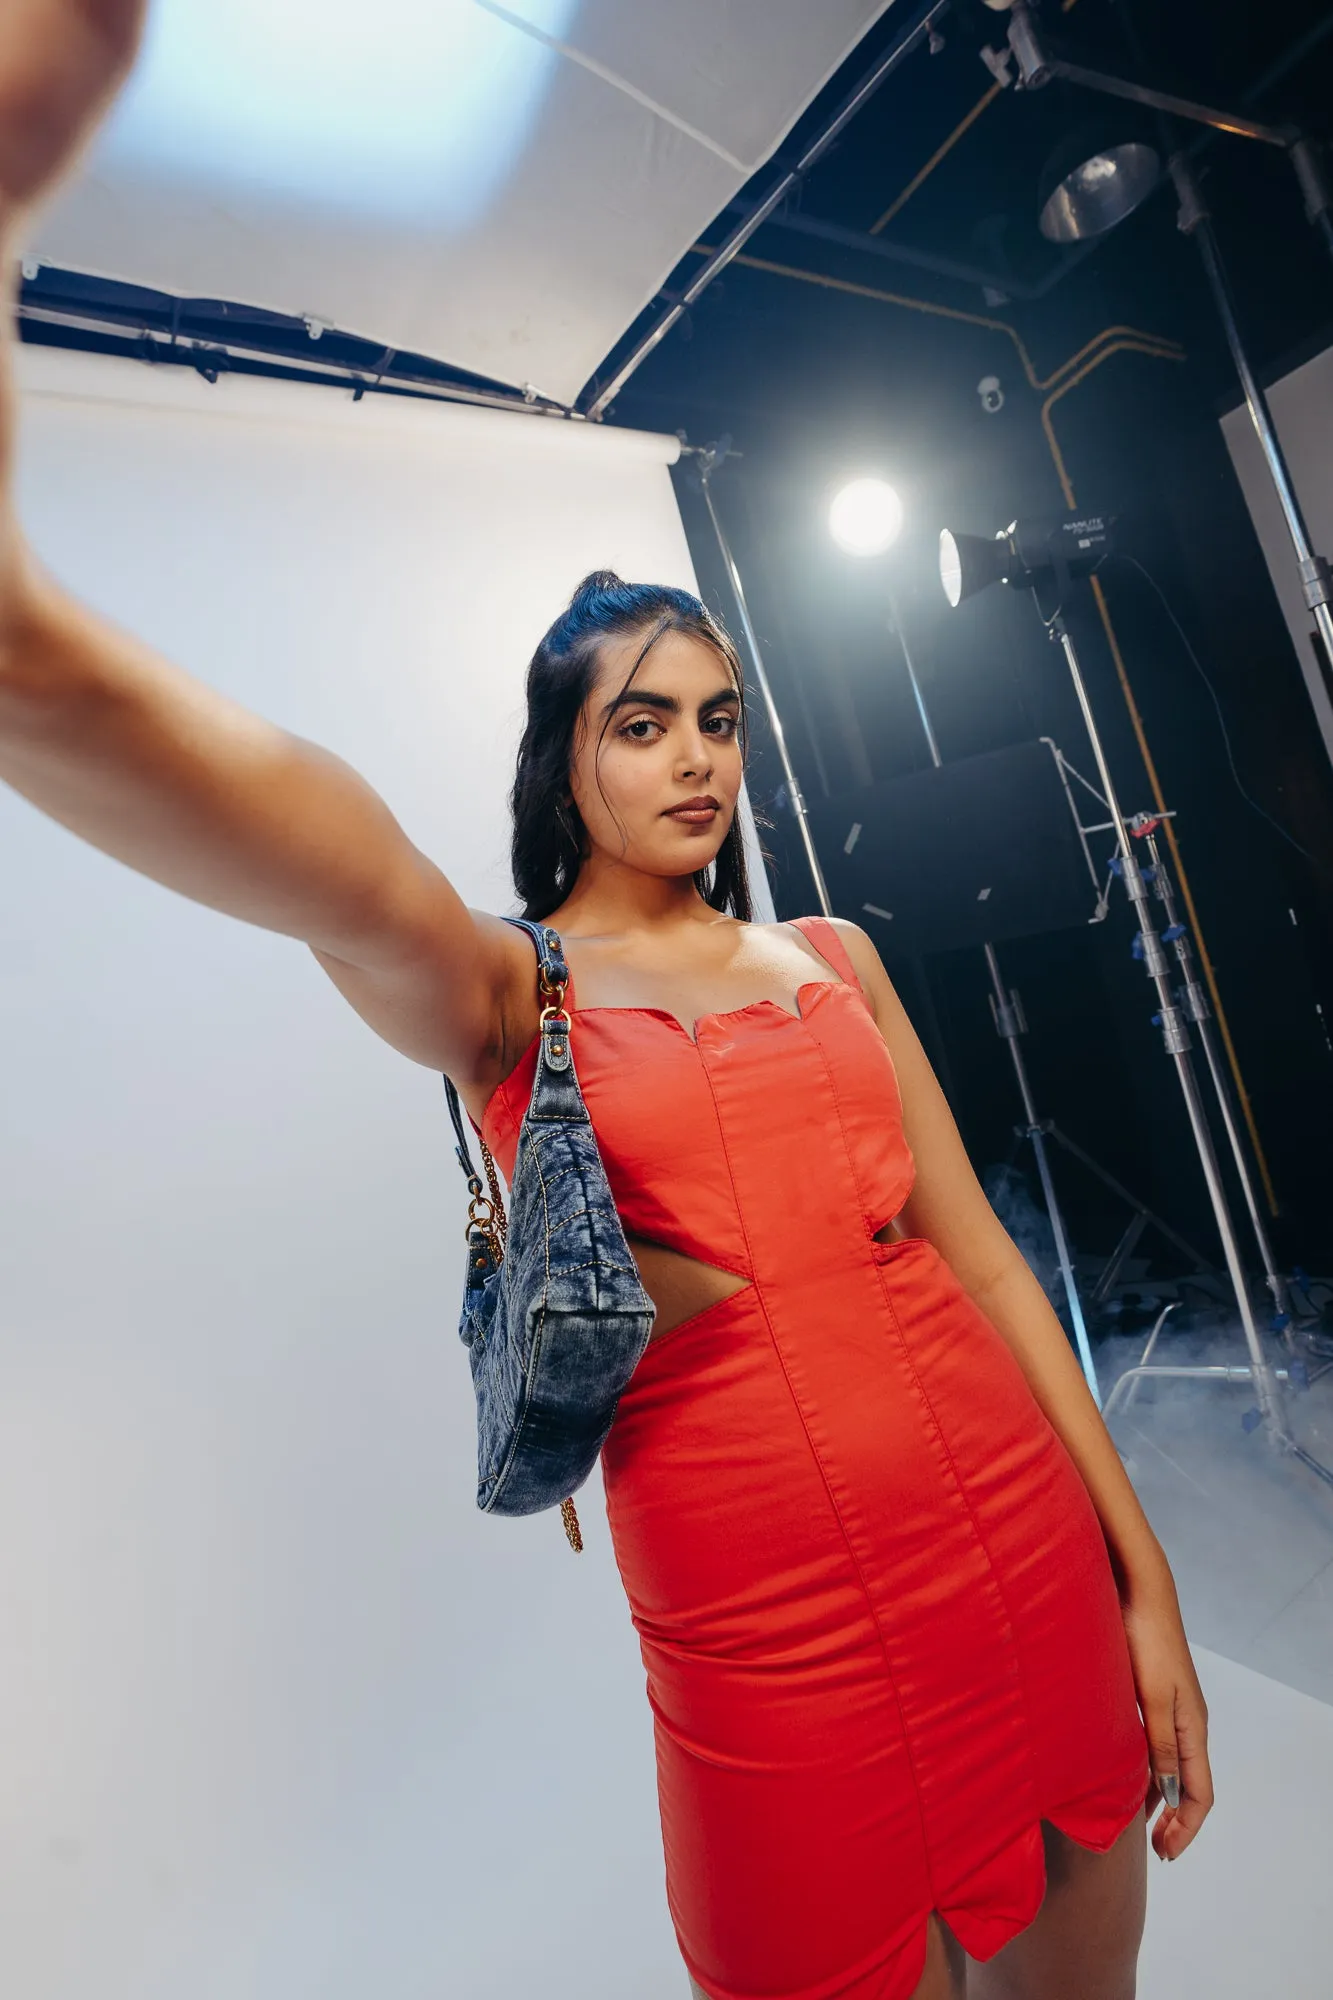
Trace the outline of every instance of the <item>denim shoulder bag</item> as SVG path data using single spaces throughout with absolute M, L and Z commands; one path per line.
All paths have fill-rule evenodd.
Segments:
M 552 927 L 506 918 L 529 934 L 536 950 L 541 1014 L 532 1095 L 520 1130 L 506 1216 L 495 1164 L 483 1138 L 480 1143 L 488 1183 L 484 1187 L 473 1163 L 457 1091 L 444 1078 L 460 1161 L 470 1193 L 465 1291 L 458 1332 L 468 1351 L 478 1413 L 478 1507 L 493 1514 L 524 1515 L 559 1504 L 566 1533 L 575 1552 L 584 1546 L 571 1496 L 586 1480 L 610 1431 L 620 1397 L 648 1344 L 656 1308 L 643 1288 L 613 1200 L 573 1062 L 570 1017 L 563 1006 L 568 973 L 559 936 Z

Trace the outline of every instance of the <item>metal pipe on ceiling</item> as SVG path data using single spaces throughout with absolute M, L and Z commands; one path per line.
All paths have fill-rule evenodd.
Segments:
M 969 265 L 886 238 L 796 213 L 769 216 L 769 226 L 831 243 L 865 255 L 911 267 L 973 287 L 1001 292 L 1007 297 L 1026 302 L 1040 298 L 1050 286 L 1050 278 L 1036 285 L 1020 281 L 1009 274 Z M 1057 267 L 1057 278 L 1063 275 L 1065 267 L 1080 260 L 1087 247 L 1080 247 Z
M 237 341 L 220 342 L 170 334 L 82 307 L 66 309 L 20 303 L 16 311 L 19 322 L 94 334 L 118 344 L 150 366 L 180 364 L 202 372 L 212 365 L 237 360 L 253 371 L 350 389 L 356 397 L 370 393 L 517 411 L 531 415 L 583 422 L 582 413 L 544 398 L 531 398 L 446 383 L 405 373 L 379 375 L 342 363 L 327 363 Z
M 779 177 L 770 190 L 711 255 L 678 300 L 674 301 L 636 342 L 604 388 L 592 385 L 594 392 L 584 411 L 589 418 L 598 422 L 625 383 L 718 274 L 731 262 L 749 239 L 814 166 L 855 115 L 909 54 L 928 39 L 931 26 L 949 10 L 950 0 L 932 0 L 875 63 L 805 149 L 793 167 Z

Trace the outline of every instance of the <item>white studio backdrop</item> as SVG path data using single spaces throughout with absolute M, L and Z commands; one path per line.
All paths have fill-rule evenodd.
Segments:
M 440 1079 L 382 1045 L 341 1000 L 303 947 L 193 905 L 98 854 L 0 787 L 0 1000 L 6 1117 L 0 1159 L 0 1992 L 27 2000 L 527 2000 L 667 2000 L 685 1989 L 665 1906 L 649 1706 L 595 1474 L 580 1497 L 587 1550 L 571 1553 L 556 1514 L 497 1521 L 476 1510 L 473 1390 L 456 1326 L 463 1258 L 461 1187 Z M 510 909 L 506 800 L 531 648 L 580 576 L 595 566 L 693 587 L 668 469 L 675 439 L 223 376 L 26 348 L 21 510 L 38 554 L 79 594 L 212 684 L 354 762 L 475 906 Z
M 379 0 L 372 17 L 350 0 L 153 0 L 141 62 L 81 170 L 33 230 L 31 252 L 56 265 L 183 295 L 235 301 L 313 320 L 570 403 L 701 232 L 775 151 L 798 117 L 890 2 L 885 0 L 670 0 Z
M 1333 761 L 1333 702 L 1329 685 L 1319 667 L 1314 621 L 1305 603 L 1296 557 L 1263 453 L 1244 403 L 1221 419 L 1221 428 L 1248 506 L 1292 640 L 1327 756 Z M 1274 383 L 1266 391 L 1273 419 L 1315 550 L 1333 559 L 1333 351 L 1330 347 Z

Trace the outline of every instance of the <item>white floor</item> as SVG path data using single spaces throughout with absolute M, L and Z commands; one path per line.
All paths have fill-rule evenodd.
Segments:
M 1138 2000 L 1327 2000 L 1333 1989 L 1333 1707 L 1207 1649 L 1191 1645 L 1206 1700 L 1216 1804 L 1190 1848 L 1175 1862 L 1162 1863 L 1150 1846 L 1148 1914 L 1139 1967 Z
M 1207 1706 L 1216 1805 L 1189 1851 L 1166 1865 L 1149 1849 L 1149 1913 L 1140 1961 L 1139 2000 L 1278 2000 L 1328 2000 L 1333 1993 L 1333 1488 L 1299 1462 L 1272 1449 L 1262 1428 L 1246 1434 L 1239 1420 L 1255 1400 L 1248 1382 L 1155 1384 L 1109 1423 L 1146 1512 L 1171 1562 Z M 1332 1370 L 1304 1394 L 1287 1392 L 1287 1418 L 1297 1441 L 1325 1463 L 1333 1463 L 1333 1374 Z M 1245 1361 L 1241 1338 L 1220 1330 L 1210 1337 L 1162 1339 L 1155 1361 Z M 1142 1341 L 1118 1340 L 1096 1351 L 1104 1395 L 1122 1367 L 1137 1359 Z

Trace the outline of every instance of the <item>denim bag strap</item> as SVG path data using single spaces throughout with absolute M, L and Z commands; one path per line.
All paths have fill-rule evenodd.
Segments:
M 507 918 L 530 935 L 537 958 L 540 1023 L 530 1100 L 519 1134 L 506 1214 L 497 1171 L 484 1137 L 480 1142 L 486 1185 L 474 1166 L 464 1115 L 453 1085 L 445 1078 L 458 1159 L 469 1187 L 466 1276 L 459 1334 L 469 1351 L 478 1409 L 478 1505 L 486 1512 L 530 1514 L 558 1503 L 569 1543 L 577 1552 L 583 1544 L 571 1493 L 589 1476 L 610 1428 L 620 1396 L 649 1340 L 656 1308 L 644 1290 L 617 1212 L 576 1073 L 570 1045 L 571 1018 L 563 1003 L 569 974 L 558 933 L 548 926 Z
M 552 1061 L 549 1046 L 551 1038 L 545 1029 L 545 1015 L 552 1004 L 562 1002 L 569 975 L 559 934 L 552 929 L 519 917 L 504 917 L 504 921 L 528 933 L 537 954 L 538 993 L 543 999 L 543 1053 L 548 1063 Z M 486 1196 L 471 1155 L 461 1103 L 454 1084 L 445 1076 L 443 1080 L 451 1119 L 456 1139 L 456 1156 L 467 1180 L 474 1202 Z M 555 1038 L 564 1045 L 555 1053 L 555 1065 L 564 1057 L 564 1067 L 568 1068 L 568 1019 L 561 1004 L 559 1010 L 565 1022 L 565 1033 Z M 494 1206 L 495 1190 L 493 1185 L 490 1200 Z

